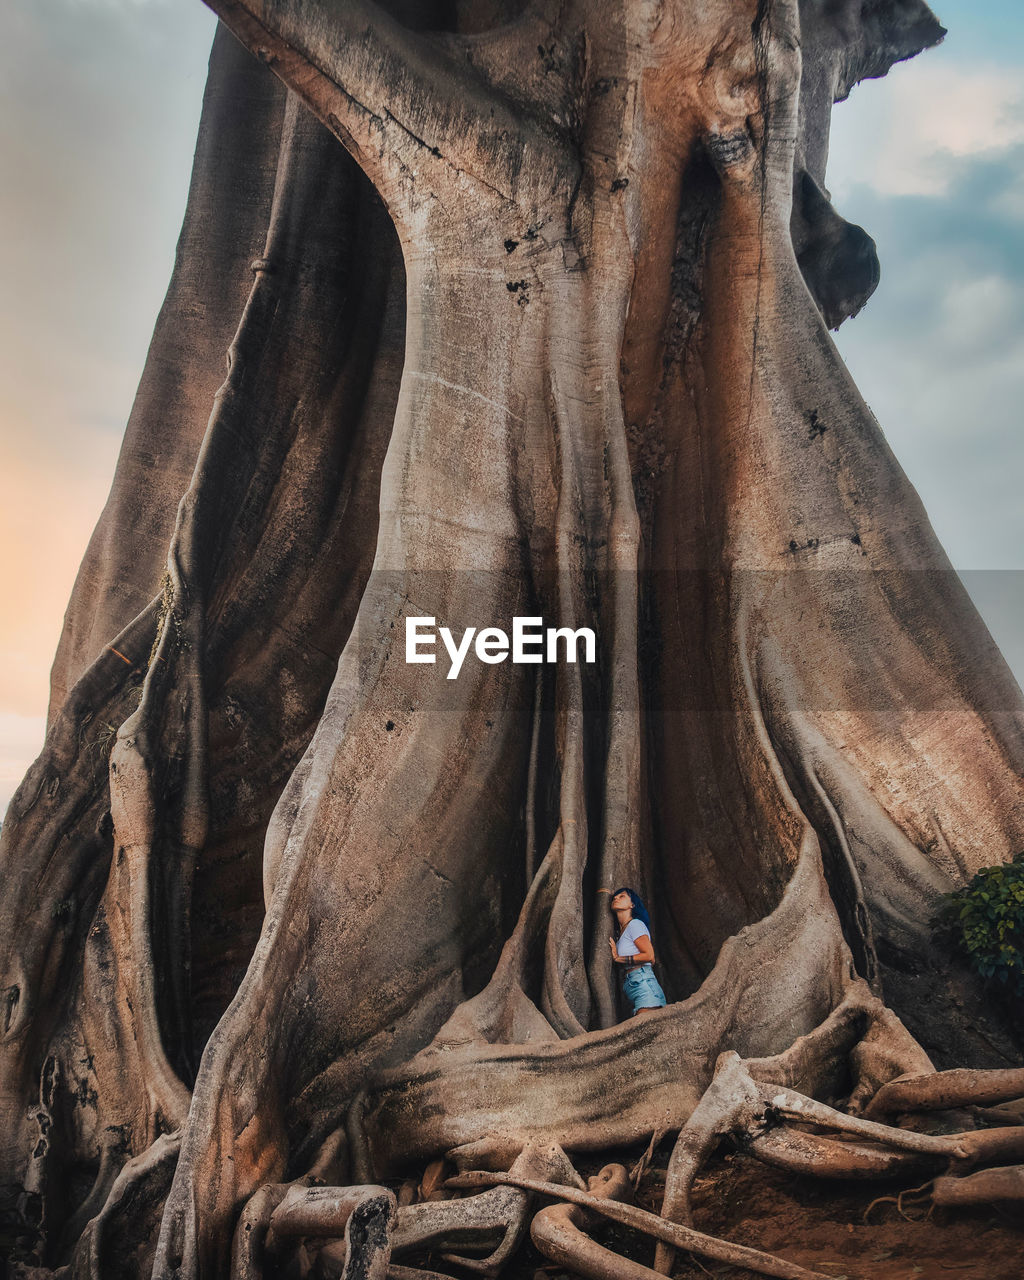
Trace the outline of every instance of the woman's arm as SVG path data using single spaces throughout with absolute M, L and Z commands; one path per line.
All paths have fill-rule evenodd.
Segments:
M 633 938 L 634 944 L 637 948 L 637 954 L 624 959 L 634 964 L 654 963 L 655 960 L 651 935 L 646 933 Z
M 633 938 L 633 942 L 637 949 L 636 954 L 624 956 L 618 954 L 616 940 L 610 936 L 609 940 L 613 962 L 620 964 L 637 965 L 645 963 L 653 964 L 655 960 L 652 940 L 649 933 L 644 933 Z

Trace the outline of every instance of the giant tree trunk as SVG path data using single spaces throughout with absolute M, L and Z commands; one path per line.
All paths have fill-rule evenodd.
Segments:
M 937 894 L 1023 847 L 1021 698 L 826 332 L 862 306 L 879 278 L 871 239 L 835 214 L 823 189 L 830 108 L 854 83 L 935 42 L 943 32 L 920 0 L 671 0 L 478 1 L 381 9 L 365 0 L 210 0 L 230 29 L 217 35 L 183 240 L 109 501 L 81 570 L 54 670 L 50 734 L 4 823 L 3 1187 L 21 1217 L 19 1253 L 78 1275 L 225 1277 L 240 1213 L 247 1232 L 274 1185 L 311 1172 L 364 1183 L 449 1151 L 465 1167 L 507 1168 L 531 1144 L 600 1150 L 696 1123 L 720 1053 L 786 1064 L 784 1082 L 866 1103 L 892 1076 L 960 1063 L 992 1068 L 1017 1062 L 1014 1033 L 929 938 Z M 465 665 L 459 677 L 404 661 L 405 618 L 429 615 L 458 632 L 530 615 L 598 633 L 596 666 Z M 669 1010 L 620 1027 L 603 890 L 625 882 L 652 894 Z

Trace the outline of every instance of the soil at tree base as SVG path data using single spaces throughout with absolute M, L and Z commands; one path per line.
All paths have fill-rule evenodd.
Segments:
M 695 1187 L 695 1226 L 735 1241 L 781 1255 L 808 1268 L 849 1280 L 1019 1280 L 1024 1276 L 1024 1220 L 1015 1206 L 974 1210 L 935 1209 L 927 1219 L 928 1198 L 903 1195 L 901 1215 L 894 1200 L 908 1188 L 905 1180 L 891 1183 L 857 1183 L 798 1178 L 741 1155 L 723 1157 L 710 1166 Z M 692 1265 L 677 1268 L 675 1275 L 689 1279 L 707 1273 Z M 714 1275 L 747 1276 L 734 1269 L 705 1264 Z M 660 1186 L 650 1181 L 654 1201 L 660 1202 Z M 880 1196 L 888 1198 L 867 1210 Z
M 932 1211 L 927 1218 L 927 1198 L 903 1195 L 903 1217 L 893 1201 L 906 1187 L 905 1181 L 885 1183 L 835 1182 L 795 1177 L 739 1154 L 715 1157 L 696 1181 L 694 1197 L 694 1227 L 736 1242 L 771 1252 L 838 1280 L 1020 1280 L 1024 1275 L 1024 1217 L 1016 1206 Z M 510 1280 L 575 1280 L 574 1274 L 547 1261 L 528 1244 L 504 1275 Z M 650 1267 L 653 1261 L 654 1245 L 612 1223 L 591 1233 L 603 1244 Z M 699 1263 L 680 1253 L 673 1274 L 678 1280 L 698 1280 L 709 1275 L 736 1280 L 763 1280 L 754 1273 L 708 1260 Z M 664 1163 L 660 1161 L 643 1178 L 636 1202 L 642 1207 L 658 1213 L 664 1184 Z M 597 1171 L 580 1161 L 577 1166 L 584 1175 Z M 864 1221 L 868 1209 L 880 1197 L 893 1197 L 874 1205 Z

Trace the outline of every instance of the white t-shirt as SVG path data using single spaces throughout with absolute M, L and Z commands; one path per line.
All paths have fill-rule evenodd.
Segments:
M 643 936 L 650 936 L 650 929 L 641 920 L 634 918 L 629 921 L 616 941 L 617 955 L 625 957 L 639 954 L 639 950 L 635 943 L 636 939 Z

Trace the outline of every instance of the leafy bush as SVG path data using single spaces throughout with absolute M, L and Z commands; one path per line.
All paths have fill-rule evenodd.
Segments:
M 1018 997 L 1024 997 L 1024 853 L 1019 853 L 1008 863 L 980 870 L 964 888 L 945 895 L 938 919 L 941 933 L 950 939 L 972 967 L 985 979 Z

